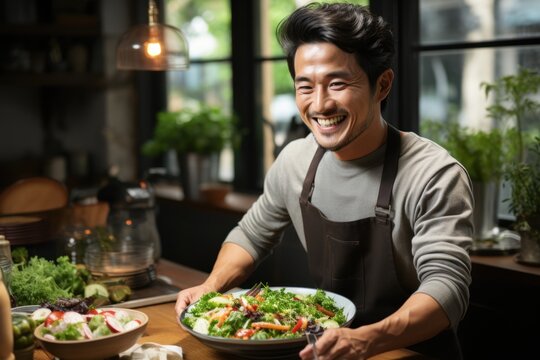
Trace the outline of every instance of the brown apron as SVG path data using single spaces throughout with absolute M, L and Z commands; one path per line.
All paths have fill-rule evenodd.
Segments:
M 395 312 L 407 299 L 412 293 L 403 288 L 398 278 L 394 260 L 392 240 L 392 216 L 391 199 L 393 184 L 397 173 L 400 149 L 400 135 L 398 130 L 389 125 L 388 129 L 387 144 L 382 175 L 375 212 L 376 216 L 347 222 L 332 222 L 317 208 L 311 203 L 317 167 L 326 150 L 320 146 L 316 151 L 305 178 L 300 200 L 310 271 L 316 284 L 320 288 L 340 294 L 352 300 L 358 309 L 352 327 L 377 322 Z M 436 337 L 414 347 L 418 351 L 436 356 L 442 359 L 461 359 L 461 354 L 455 333 L 451 331 L 445 331 Z

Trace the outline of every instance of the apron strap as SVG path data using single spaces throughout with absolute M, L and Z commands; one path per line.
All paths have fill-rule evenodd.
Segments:
M 310 202 L 314 187 L 314 180 L 317 168 L 319 163 L 323 156 L 326 151 L 327 150 L 319 145 L 313 158 L 305 178 L 302 191 L 300 198 L 300 203 L 305 203 Z
M 385 158 L 380 187 L 378 195 L 377 204 L 375 208 L 375 213 L 377 220 L 383 223 L 387 223 L 393 216 L 391 206 L 391 200 L 393 185 L 398 169 L 398 165 L 400 153 L 400 131 L 388 124 L 387 143 L 385 154 Z

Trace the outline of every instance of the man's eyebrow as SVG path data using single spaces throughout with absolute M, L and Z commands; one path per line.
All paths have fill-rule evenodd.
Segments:
M 304 76 L 298 76 L 296 77 L 295 77 L 294 81 L 295 83 L 299 82 L 303 82 L 304 81 L 308 82 L 311 80 L 308 77 Z
M 335 71 L 325 74 L 324 77 L 327 78 L 344 78 L 346 79 L 351 77 L 351 73 L 347 71 L 341 71 L 337 70 L 339 71 Z M 300 82 L 307 81 L 305 82 L 310 82 L 311 80 L 309 77 L 305 76 L 297 76 L 294 81 L 295 83 Z

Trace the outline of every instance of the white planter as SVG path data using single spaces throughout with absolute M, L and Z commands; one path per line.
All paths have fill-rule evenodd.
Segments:
M 474 240 L 484 240 L 493 238 L 494 234 L 494 230 L 498 225 L 497 213 L 498 209 L 498 200 L 499 184 L 495 180 L 487 183 L 481 182 L 473 182 L 473 194 L 475 202 L 473 213 L 474 235 Z
M 198 201 L 202 200 L 202 196 L 200 190 L 201 185 L 207 183 L 214 183 L 218 181 L 219 163 L 219 154 L 208 154 L 189 153 L 185 154 L 178 154 L 178 158 L 181 183 L 185 199 Z

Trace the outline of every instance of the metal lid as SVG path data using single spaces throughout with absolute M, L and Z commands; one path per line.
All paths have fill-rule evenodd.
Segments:
M 97 199 L 108 202 L 111 208 L 152 208 L 155 204 L 154 192 L 149 182 L 142 180 L 136 183 L 130 182 L 122 182 L 116 179 L 112 179 L 106 186 L 99 190 Z

